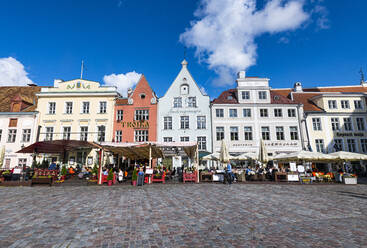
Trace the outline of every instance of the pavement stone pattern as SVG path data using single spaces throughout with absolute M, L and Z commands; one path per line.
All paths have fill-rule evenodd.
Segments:
M 0 247 L 58 247 L 62 248 L 85 247 L 101 247 L 105 248 L 132 247 L 288 247 L 367 247 L 367 185 L 298 185 L 276 184 L 235 184 L 231 185 L 215 184 L 157 184 L 140 187 L 133 187 L 129 185 L 117 186 L 89 186 L 49 187 L 45 186 L 25 187 L 0 187 Z

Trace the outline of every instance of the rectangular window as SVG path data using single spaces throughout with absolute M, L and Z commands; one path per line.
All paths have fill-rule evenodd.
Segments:
M 189 116 L 181 116 L 180 128 L 183 129 L 189 129 Z
M 267 92 L 265 91 L 260 91 L 258 92 L 259 98 L 260 100 L 264 100 L 267 99 Z
M 173 142 L 173 138 L 171 137 L 165 137 L 163 138 L 164 142 Z
M 362 101 L 360 100 L 354 100 L 354 103 L 355 109 L 362 109 L 363 108 L 362 105 Z
M 25 166 L 26 166 L 27 162 L 27 159 L 25 158 L 19 158 L 18 161 L 18 166 L 22 168 Z
M 333 148 L 335 152 L 342 151 L 343 149 L 343 140 L 341 139 L 334 139 L 334 144 Z
M 197 116 L 197 129 L 206 129 L 206 116 Z
M 224 117 L 224 110 L 222 109 L 216 109 L 216 117 Z
M 85 114 L 89 114 L 90 110 L 90 102 L 83 102 L 82 105 L 82 113 Z
M 183 142 L 189 142 L 189 137 L 187 136 L 183 137 L 180 137 L 180 141 Z
M 48 141 L 52 141 L 53 139 L 54 127 L 46 127 L 46 133 L 45 140 Z
M 261 132 L 263 141 L 264 140 L 270 140 L 270 131 L 269 127 L 261 127 Z
M 268 117 L 268 109 L 260 109 L 260 117 Z
M 339 131 L 340 129 L 339 118 L 331 118 L 331 126 L 333 131 Z
M 83 141 L 87 141 L 88 139 L 88 126 L 81 126 L 80 129 L 80 140 Z
M 298 128 L 295 126 L 291 126 L 290 129 L 290 134 L 291 140 L 296 140 L 300 139 L 298 137 Z
M 197 138 L 198 146 L 198 150 L 205 151 L 207 149 L 206 146 L 206 137 L 204 136 L 200 136 L 198 137 Z
M 251 117 L 251 109 L 243 109 L 243 117 Z
M 229 117 L 237 117 L 237 109 L 229 109 Z
M 282 127 L 276 127 L 276 134 L 277 140 L 284 140 L 284 128 Z
M 277 117 L 282 117 L 282 109 L 274 109 L 274 116 Z
M 349 104 L 349 100 L 341 100 L 341 108 L 344 109 L 349 109 L 350 108 Z
M 362 151 L 363 153 L 367 153 L 367 139 L 361 139 L 361 145 Z
M 71 127 L 63 127 L 63 139 L 66 140 L 70 140 L 71 132 Z
M 324 140 L 322 139 L 316 139 L 315 141 L 317 153 L 318 152 L 324 153 L 325 151 L 324 144 Z
M 149 110 L 135 110 L 134 120 L 149 120 Z
M 97 127 L 98 132 L 97 141 L 100 142 L 104 142 L 105 140 L 105 135 L 106 127 L 103 125 Z
M 236 141 L 239 140 L 238 129 L 238 127 L 230 127 L 230 136 L 232 141 Z
M 66 102 L 65 105 L 65 113 L 68 114 L 72 114 L 73 108 L 73 103 L 71 102 Z
M 104 114 L 107 112 L 107 102 L 103 101 L 101 103 L 100 101 L 99 112 L 99 113 Z
M 337 109 L 337 104 L 336 100 L 328 100 L 328 105 L 329 109 Z
M 296 117 L 296 110 L 294 109 L 288 109 L 288 117 Z
M 12 118 L 10 119 L 9 120 L 9 127 L 17 127 L 17 123 L 18 119 L 16 118 Z
M 0 128 L 0 141 L 1 143 L 2 134 L 2 130 Z
M 313 130 L 316 131 L 320 131 L 321 129 L 321 119 L 319 118 L 312 118 Z
M 117 110 L 117 111 L 116 115 L 117 121 L 122 121 L 123 119 L 123 110 Z
M 49 102 L 48 105 L 48 114 L 55 114 L 56 108 L 56 102 Z
M 242 91 L 242 99 L 245 100 L 249 100 L 250 98 L 250 92 L 248 91 Z
M 216 139 L 217 141 L 225 139 L 224 138 L 224 127 L 216 127 Z
M 196 97 L 188 97 L 188 107 L 196 107 L 197 106 L 196 103 Z
M 357 130 L 360 131 L 364 131 L 365 129 L 365 127 L 364 118 L 358 117 L 357 119 L 356 117 Z
M 135 142 L 147 142 L 148 140 L 148 130 L 135 130 Z
M 23 129 L 22 140 L 22 142 L 30 142 L 31 133 L 31 129 Z M 1 138 L 1 134 L 0 136 Z
M 14 143 L 16 139 L 16 135 L 17 131 L 16 129 L 9 129 L 8 132 L 8 138 L 7 142 L 10 143 Z
M 352 126 L 352 122 L 351 118 L 343 118 L 344 123 L 344 127 L 345 131 L 351 131 L 353 130 Z
M 122 130 L 116 130 L 115 137 L 116 137 L 115 140 L 117 142 L 122 142 Z
M 247 140 L 253 140 L 252 129 L 253 128 L 249 126 L 245 126 L 244 129 L 244 139 Z
M 167 130 L 171 130 L 172 128 L 172 117 L 164 117 L 164 129 Z
M 349 153 L 350 152 L 356 152 L 356 144 L 354 139 L 347 139 L 347 144 Z
M 182 106 L 182 98 L 180 97 L 175 97 L 174 100 L 174 108 L 181 108 Z

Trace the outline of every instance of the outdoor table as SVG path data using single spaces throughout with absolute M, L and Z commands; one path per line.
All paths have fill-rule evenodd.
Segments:
M 287 173 L 285 172 L 276 172 L 275 175 L 275 181 L 278 182 L 278 181 L 281 182 L 286 182 L 287 180 Z

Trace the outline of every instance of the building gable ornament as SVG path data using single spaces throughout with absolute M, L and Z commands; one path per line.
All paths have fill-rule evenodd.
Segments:
M 83 82 L 78 81 L 75 83 L 67 85 L 66 89 L 70 89 L 71 90 L 75 88 L 79 89 L 81 88 L 86 89 L 90 89 L 90 84 L 87 84 Z
M 133 99 L 129 97 L 128 100 L 128 104 L 131 105 L 132 105 L 134 101 L 133 100 Z
M 156 104 L 157 102 L 156 96 L 155 98 L 154 96 L 152 97 L 150 102 L 152 103 L 150 104 Z

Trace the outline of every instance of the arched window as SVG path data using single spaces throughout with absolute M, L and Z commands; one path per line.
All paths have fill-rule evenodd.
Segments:
M 189 85 L 187 84 L 182 84 L 181 87 L 181 95 L 188 95 L 189 93 Z

